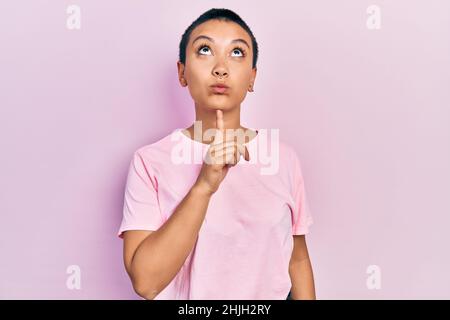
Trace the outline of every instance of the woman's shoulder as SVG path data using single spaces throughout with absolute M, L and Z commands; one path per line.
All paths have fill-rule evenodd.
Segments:
M 289 176 L 296 175 L 301 168 L 301 163 L 299 153 L 297 147 L 293 143 L 283 140 L 281 140 L 279 144 L 280 163 L 280 167 L 284 168 L 288 173 Z
M 158 176 L 158 173 L 165 170 L 165 168 L 171 164 L 170 158 L 171 154 L 171 147 L 172 143 L 171 136 L 172 132 L 161 137 L 154 139 L 154 141 L 140 146 L 134 150 L 131 155 L 131 164 L 133 169 L 138 171 L 142 174 L 146 174 L 151 177 Z
M 146 144 L 142 145 L 136 149 L 134 153 L 142 156 L 157 155 L 163 155 L 167 154 L 170 150 L 173 144 L 173 140 L 172 138 L 175 131 L 169 132 L 171 133 L 166 134 L 161 137 L 154 139 L 154 141 Z
M 283 139 L 279 139 L 278 141 L 273 141 L 272 140 L 270 148 L 273 150 L 278 150 L 280 161 L 285 163 L 286 165 L 286 161 L 288 162 L 292 161 L 294 157 L 296 157 L 297 153 L 295 148 L 292 143 Z M 279 145 L 278 146 L 274 148 L 274 144 L 275 142 Z

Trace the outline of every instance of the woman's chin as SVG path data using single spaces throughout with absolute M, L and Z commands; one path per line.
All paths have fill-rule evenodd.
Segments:
M 221 98 L 217 99 L 208 99 L 205 104 L 206 107 L 211 110 L 216 110 L 218 109 L 223 110 L 227 110 L 231 109 L 229 102 L 226 98 Z

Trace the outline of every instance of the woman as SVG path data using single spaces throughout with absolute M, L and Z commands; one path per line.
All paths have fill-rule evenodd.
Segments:
M 195 20 L 183 35 L 180 44 L 180 58 L 177 64 L 180 84 L 188 88 L 195 104 L 196 122 L 185 130 L 176 129 L 171 134 L 152 144 L 142 147 L 135 152 L 130 165 L 125 193 L 123 218 L 118 235 L 124 239 L 124 263 L 136 292 L 145 299 L 287 299 L 315 299 L 313 274 L 305 239 L 312 219 L 307 203 L 300 163 L 294 150 L 287 144 L 270 141 L 270 147 L 276 157 L 275 171 L 263 174 L 263 162 L 258 147 L 267 143 L 263 131 L 244 127 L 240 124 L 240 106 L 248 91 L 252 93 L 256 74 L 258 48 L 256 40 L 246 23 L 235 13 L 226 9 L 211 9 Z M 192 159 L 192 150 L 197 155 L 198 163 Z

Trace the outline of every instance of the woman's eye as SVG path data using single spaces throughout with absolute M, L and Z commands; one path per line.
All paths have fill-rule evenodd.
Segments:
M 241 56 L 244 56 L 243 52 L 239 49 L 237 48 L 233 50 L 233 53 L 237 53 L 236 52 L 241 54 Z
M 204 54 L 208 54 L 209 50 L 210 51 L 209 47 L 205 46 L 202 46 L 199 51 L 199 53 Z

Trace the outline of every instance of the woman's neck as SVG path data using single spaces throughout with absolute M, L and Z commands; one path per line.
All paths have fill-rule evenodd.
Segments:
M 185 129 L 189 132 L 191 138 L 197 141 L 208 144 L 212 141 L 207 139 L 209 138 L 204 133 L 208 130 L 216 128 L 216 109 L 200 108 L 196 106 L 196 122 L 189 127 Z M 223 110 L 223 114 L 224 130 L 231 129 L 237 130 L 241 129 L 245 136 L 245 143 L 252 139 L 257 133 L 254 131 L 242 126 L 240 123 L 240 106 L 229 110 Z

